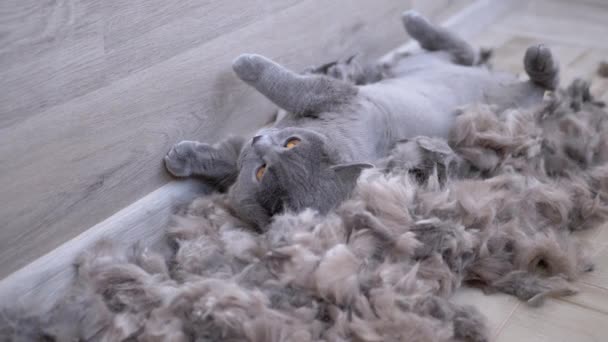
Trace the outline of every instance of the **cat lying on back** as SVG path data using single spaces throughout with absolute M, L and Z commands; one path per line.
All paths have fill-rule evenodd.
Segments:
M 476 52 L 469 44 L 442 28 L 435 26 L 415 12 L 407 11 L 402 17 L 405 30 L 427 51 L 403 59 L 391 68 L 391 76 L 375 83 L 361 86 L 325 75 L 297 74 L 262 56 L 250 54 L 240 55 L 232 65 L 237 76 L 289 113 L 271 127 L 258 131 L 252 139 L 232 138 L 214 145 L 186 140 L 175 145 L 165 157 L 165 164 L 170 173 L 178 177 L 197 176 L 208 179 L 229 190 L 231 204 L 238 215 L 262 231 L 272 216 L 285 210 L 296 211 L 310 207 L 326 213 L 348 196 L 362 170 L 386 155 L 398 142 L 417 136 L 447 137 L 458 107 L 474 103 L 494 104 L 500 108 L 527 107 L 540 103 L 546 90 L 554 90 L 558 84 L 558 66 L 549 49 L 541 45 L 529 47 L 524 55 L 524 66 L 530 80 L 522 83 L 512 75 L 495 73 L 475 65 Z

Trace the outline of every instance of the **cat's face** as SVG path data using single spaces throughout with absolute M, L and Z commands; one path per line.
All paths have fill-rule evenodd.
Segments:
M 261 132 L 244 147 L 238 160 L 239 176 L 230 191 L 231 201 L 238 215 L 243 219 L 262 229 L 269 223 L 271 217 L 286 210 L 299 211 L 305 208 L 313 208 L 323 213 L 328 211 L 345 198 L 352 189 L 361 170 L 368 165 L 354 164 L 357 166 L 334 166 L 330 164 L 328 153 L 331 148 L 324 137 L 310 130 L 299 128 L 286 128 L 280 129 L 272 128 Z

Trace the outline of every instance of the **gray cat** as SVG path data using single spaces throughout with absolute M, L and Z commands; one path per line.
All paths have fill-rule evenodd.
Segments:
M 558 66 L 549 49 L 541 45 L 528 47 L 524 59 L 524 67 L 531 81 L 520 82 L 513 75 L 497 73 L 475 66 L 477 55 L 470 45 L 446 30 L 434 25 L 415 12 L 409 11 L 401 15 L 405 29 L 427 51 L 400 60 L 391 69 L 391 76 L 371 84 L 360 85 L 323 75 L 297 74 L 260 55 L 243 54 L 234 61 L 233 68 L 237 76 L 289 113 L 271 127 L 258 131 L 252 139 L 232 138 L 214 145 L 186 140 L 175 145 L 165 157 L 165 164 L 170 173 L 178 177 L 199 176 L 215 182 L 220 188 L 229 189 L 229 197 L 236 214 L 262 231 L 273 215 L 286 210 L 295 211 L 310 207 L 324 213 L 333 208 L 349 194 L 362 170 L 389 153 L 398 142 L 417 136 L 447 137 L 458 107 L 474 103 L 494 104 L 500 108 L 527 107 L 540 103 L 546 90 L 554 90 L 558 84 Z

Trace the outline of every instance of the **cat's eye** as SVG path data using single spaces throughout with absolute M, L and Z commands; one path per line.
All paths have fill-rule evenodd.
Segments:
M 261 165 L 256 172 L 256 178 L 259 182 L 261 180 L 264 174 L 266 169 L 266 165 Z
M 290 149 L 294 147 L 300 143 L 300 139 L 296 138 L 292 138 L 288 140 L 285 145 L 286 148 Z

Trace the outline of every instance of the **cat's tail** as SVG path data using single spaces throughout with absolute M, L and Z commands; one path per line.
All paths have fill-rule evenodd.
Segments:
M 433 24 L 423 16 L 417 12 L 412 10 L 408 10 L 402 14 L 402 21 L 405 28 L 409 35 L 419 43 L 422 48 L 431 51 L 444 51 L 450 54 L 453 61 L 458 64 L 469 66 L 477 64 L 483 55 L 479 53 L 467 42 L 453 33 L 439 26 Z

